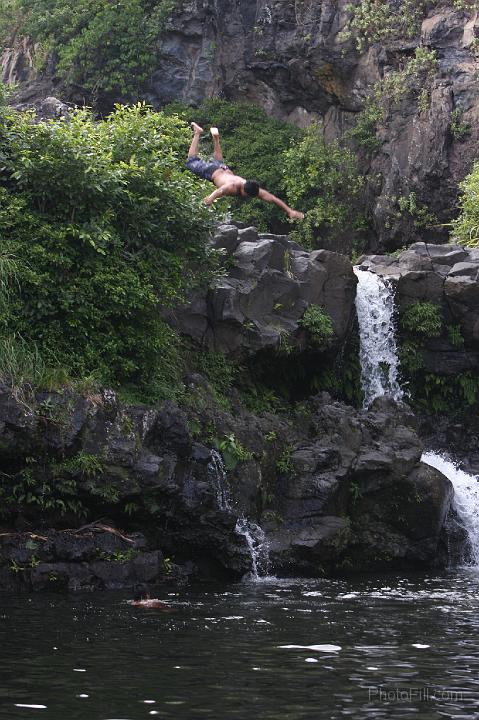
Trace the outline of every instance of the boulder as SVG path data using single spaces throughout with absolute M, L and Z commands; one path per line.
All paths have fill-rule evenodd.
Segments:
M 192 297 L 189 303 L 168 316 L 169 321 L 184 334 L 214 351 L 245 358 L 267 349 L 278 348 L 285 334 L 292 346 L 301 350 L 305 334 L 300 332 L 300 320 L 310 304 L 321 306 L 332 319 L 334 337 L 328 348 L 337 350 L 344 344 L 355 315 L 354 304 L 356 280 L 349 261 L 345 256 L 325 250 L 319 250 L 308 253 L 284 236 L 258 233 L 255 228 L 238 229 L 228 225 L 219 227 L 212 241 L 215 248 L 222 247 L 231 258 L 228 276 L 217 279 L 209 289 Z
M 369 411 L 356 412 L 341 403 L 319 405 L 312 417 L 310 427 L 311 441 L 294 448 L 291 457 L 294 470 L 290 477 L 281 476 L 277 488 L 277 510 L 282 522 L 269 530 L 272 563 L 275 570 L 283 574 L 317 575 L 378 567 L 424 567 L 445 562 L 447 552 L 440 538 L 452 498 L 452 485 L 444 476 L 421 463 L 422 445 L 413 427 L 416 422 L 408 408 L 385 398 L 378 398 Z

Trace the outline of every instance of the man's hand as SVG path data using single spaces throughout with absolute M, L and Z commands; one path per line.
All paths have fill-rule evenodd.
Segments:
M 214 199 L 211 195 L 206 197 L 205 196 L 204 201 L 205 205 L 210 206 L 213 204 L 214 200 Z
M 290 210 L 288 213 L 289 218 L 293 220 L 296 219 L 304 219 L 304 213 L 294 210 Z

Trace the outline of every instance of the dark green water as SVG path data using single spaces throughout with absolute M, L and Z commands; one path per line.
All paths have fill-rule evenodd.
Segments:
M 0 719 L 5 720 L 27 719 L 62 720 L 145 720 L 149 718 L 214 719 L 316 720 L 326 718 L 479 718 L 479 574 L 472 570 L 441 576 L 389 577 L 331 581 L 272 581 L 267 583 L 190 589 L 162 597 L 178 609 L 173 615 L 130 607 L 124 594 L 106 593 L 59 596 L 4 597 L 0 599 Z M 35 709 L 21 704 L 47 706 Z

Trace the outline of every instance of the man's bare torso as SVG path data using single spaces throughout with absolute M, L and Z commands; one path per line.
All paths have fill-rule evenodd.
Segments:
M 231 170 L 222 168 L 220 168 L 214 172 L 212 176 L 212 180 L 216 187 L 220 188 L 225 187 L 225 194 L 230 195 L 245 195 L 243 188 L 246 180 L 240 176 L 235 175 Z

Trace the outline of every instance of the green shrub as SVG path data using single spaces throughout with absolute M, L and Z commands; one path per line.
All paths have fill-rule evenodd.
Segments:
M 311 340 L 314 345 L 325 347 L 333 336 L 334 332 L 331 317 L 324 309 L 317 305 L 311 304 L 306 310 L 302 318 L 300 319 L 299 324 L 308 331 Z
M 447 327 L 447 332 L 449 341 L 453 347 L 458 348 L 464 348 L 464 338 L 462 334 L 460 324 L 452 324 Z
M 238 463 L 245 462 L 253 458 L 253 454 L 243 446 L 239 439 L 236 438 L 234 434 L 224 435 L 224 438 L 217 442 L 217 446 L 222 455 L 226 469 L 231 471 L 234 470 Z
M 464 110 L 460 107 L 456 107 L 451 114 L 450 130 L 455 140 L 461 140 L 468 135 L 471 131 L 471 127 L 470 123 L 463 120 Z
M 200 371 L 204 373 L 210 382 L 218 392 L 225 394 L 230 390 L 238 374 L 238 368 L 236 364 L 222 353 L 205 352 L 198 355 L 197 360 Z
M 138 97 L 139 91 L 155 66 L 158 39 L 176 4 L 176 0 L 117 0 L 113 2 L 105 0 L 8 0 L 7 5 L 0 13 L 0 29 L 2 19 L 5 24 L 9 14 L 21 17 L 19 28 L 22 33 L 31 36 L 35 42 L 37 64 L 44 62 L 50 57 L 56 57 L 56 74 L 69 84 L 82 87 L 96 97 L 108 94 Z
M 378 149 L 380 145 L 380 141 L 376 133 L 378 122 L 383 121 L 384 112 L 378 97 L 374 92 L 370 97 L 366 98 L 362 110 L 357 114 L 354 126 L 345 133 L 344 139 L 347 141 L 352 141 L 369 152 L 372 152 Z
M 371 93 L 364 102 L 363 108 L 358 114 L 354 126 L 345 133 L 344 140 L 351 141 L 371 153 L 378 149 L 380 145 L 380 140 L 377 135 L 377 125 L 385 119 L 388 109 L 398 104 L 408 94 L 413 94 L 417 99 L 418 108 L 419 112 L 426 112 L 429 106 L 431 83 L 437 69 L 438 63 L 436 51 L 421 47 L 417 47 L 413 56 L 406 58 L 400 65 L 398 69 L 391 71 L 373 85 Z
M 19 4 L 18 0 L 2 0 L 0 7 L 0 45 L 4 46 L 8 46 L 24 23 L 23 13 Z
M 429 227 L 438 222 L 437 218 L 434 214 L 430 212 L 427 206 L 418 204 L 417 196 L 415 192 L 411 192 L 406 196 L 399 196 L 396 201 L 399 209 L 396 216 L 400 217 L 403 216 L 408 217 L 413 224 L 415 228 L 419 229 Z
M 377 42 L 384 42 L 388 40 L 402 38 L 410 38 L 419 33 L 421 21 L 425 13 L 428 4 L 426 0 L 402 0 L 399 13 L 396 4 L 389 0 L 360 0 L 356 3 L 347 5 L 346 9 L 351 13 L 351 18 L 343 35 L 344 40 L 352 36 L 356 39 L 356 48 L 361 51 L 365 46 Z
M 302 140 L 284 153 L 283 183 L 290 204 L 306 213 L 306 218 L 292 234 L 293 238 L 309 247 L 321 246 L 325 239 L 331 239 L 337 242 L 341 238 L 345 238 L 350 250 L 354 236 L 358 230 L 364 227 L 364 217 L 361 211 L 362 192 L 364 185 L 364 181 L 359 172 L 356 156 L 349 150 L 334 141 L 327 143 L 324 139 L 321 126 L 313 125 L 306 132 Z
M 403 311 L 401 315 L 401 325 L 403 329 L 415 335 L 420 335 L 429 338 L 440 337 L 442 328 L 442 317 L 440 307 L 430 302 L 418 302 L 407 306 Z
M 75 377 L 94 376 L 102 383 L 133 388 L 136 394 L 153 400 L 173 394 L 180 380 L 182 363 L 180 340 L 161 318 L 161 308 L 182 299 L 187 289 L 210 278 L 216 259 L 204 247 L 213 217 L 202 201 L 205 185 L 183 167 L 190 131 L 181 120 L 139 106 L 119 108 L 103 122 L 97 122 L 85 111 L 73 112 L 71 119 L 34 123 L 31 115 L 0 107 L 0 155 L 3 164 L 0 179 L 0 301 L 8 304 L 8 311 L 2 313 L 10 345 L 3 343 L 1 373 L 39 376 L 31 365 L 59 366 Z
M 453 223 L 452 240 L 469 247 L 479 247 L 479 241 L 479 162 L 476 162 L 471 172 L 460 185 L 462 193 L 459 203 L 461 212 L 459 216 Z
M 78 489 L 75 479 L 67 475 L 61 474 L 57 476 L 51 472 L 34 458 L 26 458 L 27 463 L 22 470 L 15 474 L 0 473 L 0 517 L 11 517 L 13 512 L 23 514 L 30 509 L 35 515 L 48 512 L 57 515 L 72 514 L 78 517 L 83 517 L 87 514 L 84 506 L 78 498 Z
M 446 413 L 453 417 L 458 417 L 469 411 L 472 406 L 477 406 L 479 399 L 479 376 L 468 371 L 455 376 L 447 376 L 431 373 L 421 372 L 411 378 L 408 385 L 413 404 L 430 413 Z
M 295 468 L 292 456 L 293 448 L 290 444 L 284 447 L 284 448 L 280 456 L 277 461 L 276 466 L 277 471 L 281 474 L 289 477 L 293 477 L 295 473 Z

